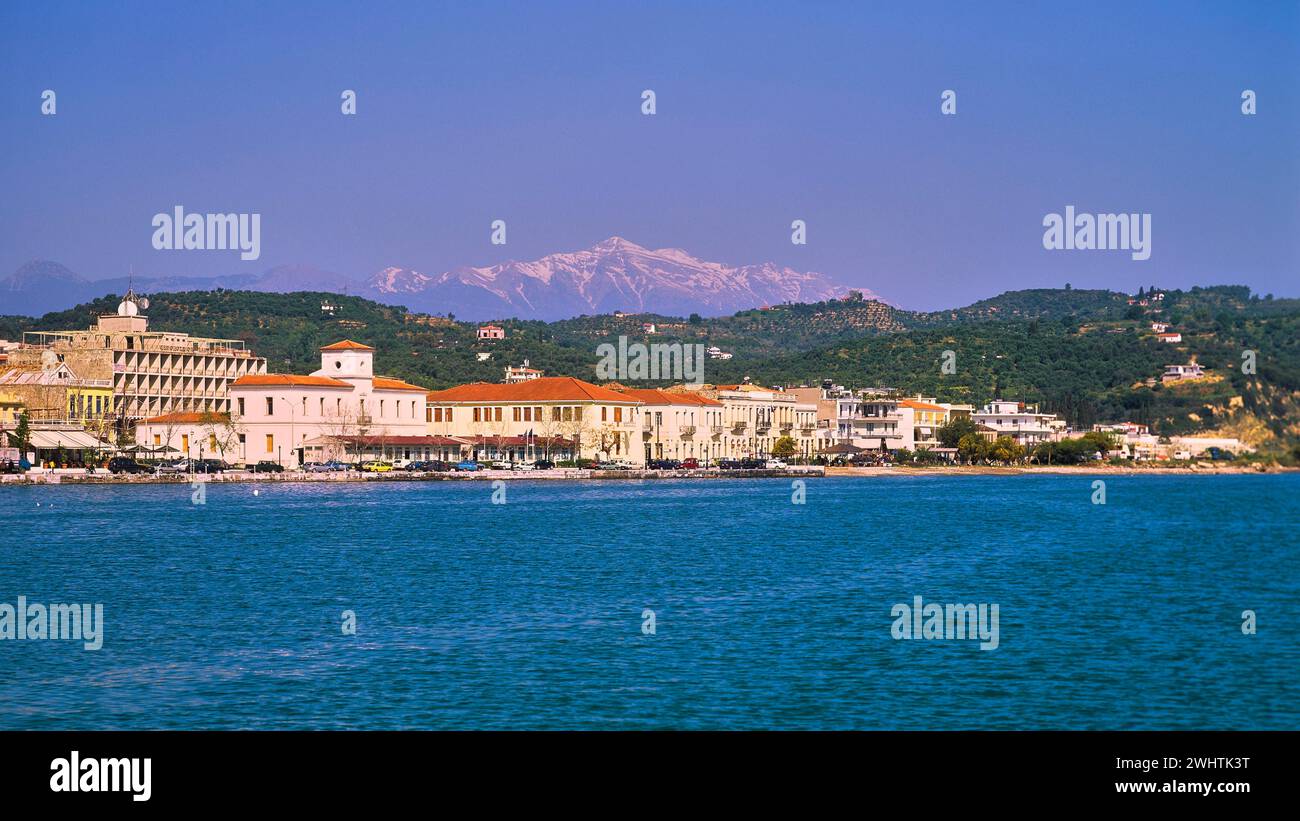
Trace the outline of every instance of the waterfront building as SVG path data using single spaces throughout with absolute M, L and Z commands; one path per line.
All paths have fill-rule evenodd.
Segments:
M 643 460 L 695 458 L 705 465 L 709 459 L 725 457 L 719 435 L 723 432 L 723 404 L 698 392 L 670 391 L 646 389 L 616 388 L 617 392 L 642 403 L 639 409 L 640 425 L 639 439 L 643 449 Z
M 0 374 L 0 391 L 8 394 L 21 404 L 30 421 L 37 423 L 64 423 L 90 431 L 98 441 L 107 442 L 114 440 L 114 399 L 111 380 L 82 379 L 65 363 L 48 353 L 44 358 L 44 366 L 39 368 L 9 368 Z M 0 428 L 6 425 L 0 412 Z
M 529 460 L 533 458 L 604 458 L 642 463 L 645 457 L 641 434 L 640 402 L 627 395 L 571 377 L 540 377 L 510 384 L 473 383 L 427 393 L 425 414 L 426 432 L 434 436 L 450 437 L 466 442 L 474 457 L 480 459 Z
M 478 340 L 503 340 L 505 337 L 505 331 L 503 327 L 492 324 L 486 324 L 477 328 L 477 336 Z
M 899 401 L 894 390 L 886 388 L 874 388 L 854 391 L 844 390 L 835 397 L 836 407 L 835 442 L 842 444 L 850 444 L 860 449 L 883 451 L 908 447 L 912 439 L 912 432 L 907 426 L 908 421 L 899 411 Z
M 304 461 L 303 443 L 322 437 L 356 437 L 363 443 L 368 437 L 380 442 L 390 437 L 426 436 L 424 395 L 428 389 L 396 379 L 373 374 L 374 347 L 348 340 L 321 347 L 321 368 L 310 374 L 249 374 L 231 383 L 232 423 L 237 429 L 239 462 L 275 461 L 290 468 Z
M 1182 339 L 1181 333 L 1177 332 L 1163 332 L 1161 333 L 1157 333 L 1157 339 L 1161 342 L 1174 344 L 1181 343 Z
M 25 332 L 23 345 L 11 353 L 9 364 L 35 370 L 54 362 L 66 364 L 80 379 L 111 384 L 112 412 L 127 425 L 141 419 L 177 411 L 230 413 L 228 387 L 244 375 L 266 373 L 265 360 L 246 350 L 242 340 L 195 337 L 183 333 L 149 330 L 147 317 L 141 311 L 148 303 L 129 290 L 115 313 L 99 316 L 95 325 L 85 330 Z
M 898 411 L 900 419 L 898 426 L 904 437 L 902 447 L 912 450 L 923 448 L 934 450 L 943 447 L 938 438 L 938 430 L 949 422 L 950 407 L 939 403 L 932 397 L 918 397 L 898 400 Z
M 1039 412 L 1037 406 L 1030 406 L 1023 402 L 1014 401 L 994 400 L 970 418 L 977 424 L 984 426 L 992 435 L 985 438 L 995 439 L 1002 436 L 1008 436 L 1021 446 L 1031 447 L 1045 441 L 1059 441 L 1065 433 L 1066 423 L 1054 414 Z
M 0 388 L 0 431 L 14 429 L 17 425 L 19 419 L 25 411 L 25 401 L 17 394 L 5 392 Z M 1 438 L 0 444 L 5 444 Z
M 720 423 L 710 422 L 709 458 L 743 459 L 769 457 L 778 439 L 786 437 L 793 439 L 796 457 L 810 458 L 814 455 L 817 429 L 817 403 L 801 401 L 799 396 L 780 388 L 766 388 L 745 382 L 737 384 L 712 386 L 680 385 L 673 390 L 695 391 L 722 404 Z

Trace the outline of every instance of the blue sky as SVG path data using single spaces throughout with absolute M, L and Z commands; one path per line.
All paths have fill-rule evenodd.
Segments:
M 1238 283 L 1279 295 L 1300 296 L 1300 3 L 1005 4 L 747 3 L 54 3 L 12 2 L 0 9 L 0 277 L 32 257 L 57 260 L 86 276 L 255 273 L 280 263 L 302 263 L 361 277 L 390 264 L 431 272 L 584 248 L 612 234 L 733 264 L 773 261 L 873 290 L 908 308 L 952 307 L 1011 289 L 1064 285 L 1120 289 Z M 178 204 L 190 210 L 261 213 L 262 258 L 245 263 L 232 252 L 154 251 L 150 218 Z M 1152 256 L 1138 262 L 1124 252 L 1044 251 L 1042 218 L 1068 205 L 1087 211 L 1152 213 Z M 510 226 L 506 247 L 490 245 L 488 223 L 500 217 Z M 1258 94 L 1258 115 L 1240 114 L 1240 93 L 1248 87 Z M 339 113 L 341 90 L 358 91 L 358 116 Z M 58 114 L 40 116 L 41 91 L 57 91 Z M 808 223 L 808 245 L 790 244 L 790 221 Z M 938 111 L 944 88 L 958 92 L 957 116 Z M 657 92 L 657 115 L 640 114 L 641 90 Z

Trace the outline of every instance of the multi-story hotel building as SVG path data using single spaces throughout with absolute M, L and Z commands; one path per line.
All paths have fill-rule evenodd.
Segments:
M 142 301 L 128 291 L 115 314 L 101 315 L 93 327 L 80 331 L 44 331 L 24 333 L 24 344 L 10 355 L 10 364 L 28 368 L 48 367 L 51 361 L 67 364 L 80 379 L 111 383 L 114 414 L 128 422 L 174 412 L 230 413 L 229 386 L 242 376 L 266 373 L 265 359 L 253 355 L 240 340 L 193 337 L 183 333 L 150 331 L 147 317 L 140 313 Z
M 603 458 L 641 463 L 644 458 L 639 401 L 627 395 L 571 377 L 542 377 L 508 384 L 474 383 L 427 393 L 426 422 L 428 434 L 463 441 L 473 458 L 517 461 L 538 458 Z

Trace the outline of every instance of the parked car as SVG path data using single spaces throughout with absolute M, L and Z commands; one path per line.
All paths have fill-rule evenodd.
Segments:
M 555 468 L 555 463 L 553 460 L 543 459 L 539 459 L 532 463 L 535 469 L 540 470 L 549 470 Z
M 190 472 L 190 460 L 186 459 L 177 459 L 159 462 L 156 467 L 157 474 L 182 474 Z
M 133 458 L 127 457 L 112 457 L 108 463 L 108 468 L 110 473 L 117 474 L 127 473 L 128 474 L 143 474 L 152 473 L 151 469 L 137 462 Z
M 441 460 L 431 460 L 423 463 L 425 472 L 445 472 L 452 469 L 452 465 L 448 462 Z
M 18 461 L 11 460 L 5 460 L 0 463 L 0 474 L 16 474 L 24 472 Z
M 772 458 L 767 460 L 764 465 L 765 469 L 771 469 L 782 470 L 788 467 L 787 463 L 780 459 L 776 458 Z
M 682 460 L 680 467 L 687 470 L 695 470 L 700 468 L 701 466 L 698 460 L 694 456 L 686 459 Z
M 194 472 L 208 474 L 219 474 L 232 467 L 220 459 L 210 458 L 206 458 L 194 461 Z
M 670 459 L 654 459 L 647 462 L 647 467 L 651 469 L 662 470 L 673 470 L 681 468 L 681 462 Z
M 615 460 L 613 461 L 601 462 L 594 466 L 596 469 L 605 470 L 630 470 L 636 466 L 624 460 Z
M 255 473 L 280 473 L 284 471 L 284 467 L 277 462 L 264 460 L 252 465 L 248 465 L 247 469 Z
M 413 473 L 418 472 L 423 472 L 425 469 L 426 462 L 418 460 L 411 460 L 398 469 Z M 398 468 L 396 464 L 393 467 Z
M 330 468 L 328 463 L 316 462 L 308 462 L 303 465 L 303 469 L 308 472 L 316 473 L 329 472 Z
M 478 463 L 472 460 L 463 460 L 455 465 L 455 471 L 470 472 L 480 470 L 480 467 Z
M 491 463 L 491 469 L 506 470 L 511 470 L 513 467 L 513 463 L 505 460 L 497 460 Z
M 393 470 L 393 466 L 390 462 L 379 460 L 364 462 L 361 469 L 366 472 L 379 473 L 389 472 Z
M 512 464 L 512 470 L 521 471 L 530 471 L 535 469 L 535 464 L 532 462 L 519 461 Z

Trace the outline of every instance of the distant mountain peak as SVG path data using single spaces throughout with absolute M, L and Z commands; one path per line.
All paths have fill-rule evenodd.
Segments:
M 713 316 L 780 302 L 813 302 L 844 296 L 850 289 L 817 272 L 802 272 L 770 263 L 736 266 L 702 260 L 679 248 L 652 249 L 615 234 L 583 250 L 554 253 L 535 260 L 511 260 L 487 267 L 462 267 L 433 276 L 398 267 L 385 268 L 371 277 L 368 284 L 380 298 L 398 299 L 416 310 L 451 311 L 464 318 L 512 316 L 548 320 L 619 310 L 685 315 L 696 312 Z M 858 287 L 867 299 L 880 299 L 874 293 Z

